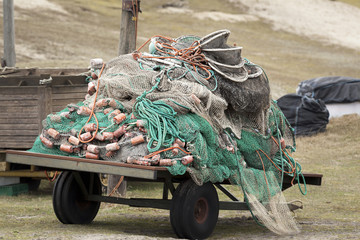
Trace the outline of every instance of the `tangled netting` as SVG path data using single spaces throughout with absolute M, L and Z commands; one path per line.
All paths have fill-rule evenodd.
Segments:
M 92 70 L 87 95 L 84 101 L 76 104 L 70 104 L 62 111 L 48 116 L 43 122 L 43 132 L 36 141 L 31 151 L 45 153 L 109 160 L 133 164 L 166 166 L 172 175 L 182 175 L 188 172 L 196 184 L 201 185 L 206 182 L 220 183 L 227 179 L 232 183 L 241 187 L 253 216 L 262 224 L 278 234 L 293 234 L 299 231 L 281 192 L 284 173 L 294 178 L 301 176 L 301 166 L 290 156 L 295 150 L 295 144 L 293 130 L 275 102 L 271 100 L 268 79 L 262 68 L 241 56 L 241 47 L 232 47 L 226 44 L 230 31 L 221 30 L 201 38 L 194 36 L 183 36 L 176 39 L 159 36 L 148 39 L 149 53 L 139 52 L 143 46 L 133 53 L 120 56 L 104 65 L 96 59 L 92 62 Z

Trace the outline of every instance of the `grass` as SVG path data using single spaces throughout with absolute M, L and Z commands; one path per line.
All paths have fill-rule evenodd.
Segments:
M 242 55 L 262 66 L 269 77 L 273 95 L 275 99 L 287 93 L 294 92 L 299 82 L 314 77 L 331 75 L 360 76 L 360 53 L 350 49 L 324 44 L 311 39 L 280 31 L 274 31 L 269 24 L 258 22 L 239 23 L 200 21 L 187 14 L 178 15 L 158 12 L 161 5 L 167 2 L 163 0 L 141 1 L 141 7 L 143 11 L 140 15 L 138 27 L 138 46 L 155 34 L 176 37 L 186 34 L 204 35 L 216 30 L 227 28 L 232 32 L 228 41 L 244 47 Z M 293 239 L 299 239 L 316 237 L 320 239 L 339 239 L 360 238 L 359 228 L 360 224 L 360 195 L 358 174 L 360 170 L 359 130 L 360 116 L 351 115 L 331 120 L 327 127 L 327 131 L 311 137 L 298 138 L 295 157 L 301 163 L 304 172 L 322 173 L 324 177 L 322 186 L 308 186 L 308 195 L 303 197 L 295 186 L 284 192 L 287 200 L 300 199 L 304 204 L 304 209 L 297 211 L 296 216 L 303 230 L 301 234 Z M 91 58 L 100 57 L 107 61 L 117 56 L 121 13 L 119 1 L 115 1 L 55 0 L 70 13 L 65 16 L 46 11 L 31 12 L 18 9 L 16 17 L 16 42 L 18 47 L 17 66 L 22 67 L 87 67 Z M 167 211 L 161 210 L 133 208 L 125 206 L 109 204 L 102 204 L 100 211 L 93 224 L 86 226 L 63 225 L 57 221 L 52 209 L 51 191 L 53 184 L 43 181 L 39 192 L 14 197 L 0 197 L 0 239 L 90 239 L 145 238 L 170 238 L 175 237 L 171 229 Z M 247 212 L 221 211 L 220 218 L 211 239 L 280 239 L 266 230 L 256 225 Z M 200 1 L 189 0 L 189 7 L 195 11 L 210 11 L 219 9 L 223 12 L 230 13 L 244 12 L 243 10 L 221 0 L 208 0 L 205 5 Z M 131 185 L 128 194 L 133 197 L 143 197 L 152 194 L 161 194 L 161 186 L 152 186 L 146 185 Z M 341 0 L 359 7 L 357 0 Z M 240 195 L 238 188 L 229 187 L 233 191 Z M 0 36 L 3 31 L 0 25 Z

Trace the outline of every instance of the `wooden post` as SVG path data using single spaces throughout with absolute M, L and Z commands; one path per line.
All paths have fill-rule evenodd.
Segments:
M 15 49 L 15 41 L 14 20 L 14 7 L 13 0 L 4 0 L 3 3 L 3 13 L 4 35 L 4 56 L 1 64 L 5 66 L 11 67 L 15 67 L 16 60 Z
M 136 48 L 136 30 L 137 32 L 136 21 L 137 13 L 132 11 L 139 9 L 139 2 L 138 0 L 132 1 L 134 0 L 122 0 L 122 13 L 120 31 L 120 35 L 119 48 L 118 55 L 125 54 L 133 52 Z
M 132 52 L 136 49 L 137 25 L 137 14 L 139 10 L 139 0 L 122 0 L 122 13 L 120 29 L 120 35 L 118 55 L 126 54 Z M 121 176 L 115 175 L 109 175 L 108 180 L 107 192 L 109 195 L 120 180 Z M 118 193 L 122 196 L 126 195 L 127 182 L 124 179 L 118 189 Z

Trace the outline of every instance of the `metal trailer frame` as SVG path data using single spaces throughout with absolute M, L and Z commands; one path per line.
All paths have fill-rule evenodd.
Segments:
M 23 151 L 8 150 L 6 153 L 6 161 L 10 163 L 26 164 L 37 166 L 44 170 L 63 171 L 55 184 L 53 194 L 53 202 L 55 214 L 62 223 L 89 223 L 95 218 L 101 202 L 121 204 L 137 207 L 153 208 L 170 210 L 170 218 L 172 227 L 177 236 L 181 238 L 201 239 L 209 236 L 212 232 L 216 224 L 218 216 L 218 210 L 249 210 L 247 204 L 237 198 L 222 185 L 231 184 L 227 181 L 220 183 L 207 183 L 202 186 L 198 186 L 193 182 L 188 174 L 177 176 L 171 175 L 165 167 L 153 166 L 145 166 L 123 163 L 99 160 L 92 160 L 80 158 L 34 153 Z M 104 196 L 99 189 L 98 173 L 107 174 L 120 175 L 125 176 L 128 181 L 163 182 L 163 193 L 161 199 L 147 198 L 128 198 Z M 305 172 L 304 177 L 307 184 L 316 185 L 321 185 L 322 174 L 306 174 Z M 229 201 L 219 201 L 214 185 L 231 200 Z M 79 200 L 81 197 L 81 202 L 92 203 L 90 207 L 82 209 L 72 203 Z M 290 177 L 284 177 L 283 191 L 292 186 Z M 295 204 L 288 203 L 290 210 L 295 210 L 303 207 Z M 84 213 L 83 217 L 79 219 L 72 216 L 76 212 L 80 216 Z M 193 204 L 189 210 L 182 204 Z M 191 220 L 194 226 L 185 226 Z M 191 200 L 193 195 L 198 195 L 199 192 L 200 195 Z M 66 194 L 63 189 L 66 184 Z M 169 191 L 173 197 L 169 198 Z M 180 184 L 175 188 L 176 182 Z M 301 177 L 299 183 L 303 183 Z

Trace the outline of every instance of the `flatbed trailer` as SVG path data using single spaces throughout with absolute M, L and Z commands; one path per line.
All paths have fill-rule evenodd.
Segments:
M 43 170 L 62 171 L 55 184 L 53 191 L 53 205 L 54 211 L 59 221 L 65 224 L 86 224 L 92 222 L 96 216 L 101 202 L 121 204 L 137 207 L 153 208 L 170 210 L 170 219 L 171 225 L 176 235 L 181 238 L 200 239 L 208 237 L 215 227 L 218 217 L 219 210 L 249 210 L 247 204 L 240 200 L 222 185 L 231 184 L 227 181 L 220 183 L 206 183 L 201 186 L 196 185 L 188 174 L 177 176 L 172 176 L 166 167 L 154 166 L 147 166 L 99 160 L 91 160 L 82 158 L 59 156 L 21 151 L 7 150 L 6 155 L 6 162 L 10 163 L 34 165 Z M 109 174 L 125 176 L 128 181 L 163 182 L 163 197 L 159 199 L 151 198 L 127 198 L 106 196 L 102 194 L 101 185 L 99 174 Z M 305 184 L 321 185 L 322 174 L 304 174 Z M 216 188 L 227 196 L 230 201 L 219 201 Z M 290 177 L 284 177 L 283 190 L 292 186 Z M 291 210 L 296 210 L 300 206 L 293 204 L 287 204 Z M 169 198 L 169 192 L 173 196 Z

